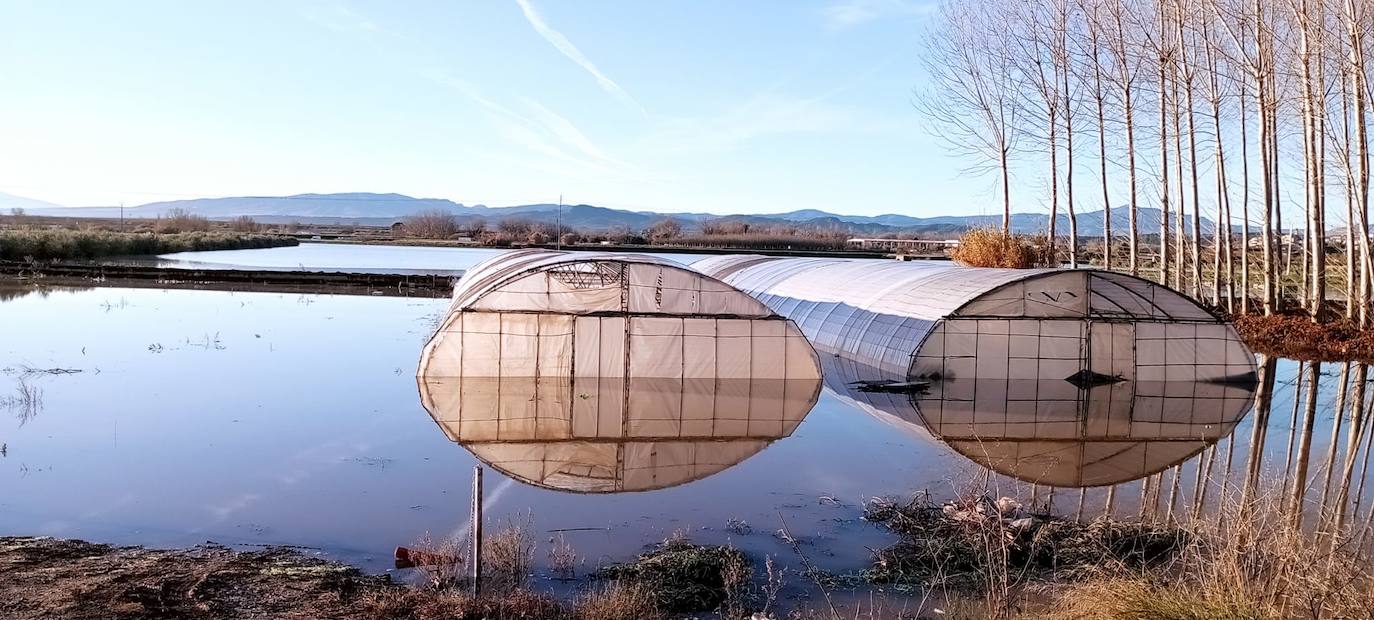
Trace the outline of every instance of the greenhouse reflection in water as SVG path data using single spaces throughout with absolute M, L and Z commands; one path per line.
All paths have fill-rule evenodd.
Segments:
M 901 383 L 885 380 L 878 370 L 829 355 L 824 364 L 827 387 L 852 404 L 908 433 L 937 440 L 984 468 L 1022 481 L 1054 487 L 1089 487 L 1111 485 L 1137 480 L 1178 465 L 1230 435 L 1250 411 L 1255 397 L 1255 382 L 1155 381 L 1120 381 L 1097 385 L 1082 384 L 1059 377 L 1024 379 L 980 376 Z
M 490 466 L 522 482 L 551 489 L 587 493 L 642 491 L 672 487 L 718 473 L 765 449 L 772 442 L 790 436 L 818 400 L 819 379 L 794 380 L 713 378 L 677 379 L 513 378 L 422 379 L 421 386 L 434 418 L 444 433 Z

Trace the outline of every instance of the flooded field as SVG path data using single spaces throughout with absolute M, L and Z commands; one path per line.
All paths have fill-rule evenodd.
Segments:
M 571 543 L 585 569 L 627 558 L 680 530 L 699 543 L 730 543 L 757 557 L 774 554 L 784 565 L 799 566 L 794 547 L 777 534 L 784 523 L 816 566 L 839 573 L 860 571 L 892 536 L 860 518 L 870 498 L 925 492 L 948 498 L 978 483 L 1065 514 L 1165 515 L 1199 511 L 1243 493 L 1301 502 L 1301 513 L 1363 524 L 1370 516 L 1368 375 L 1363 366 L 1263 360 L 1258 387 L 1140 381 L 1126 398 L 1113 386 L 977 384 L 978 399 L 962 398 L 955 389 L 909 393 L 875 390 L 854 370 L 823 354 L 824 387 L 777 387 L 780 426 L 757 430 L 748 423 L 734 440 L 645 452 L 622 442 L 590 455 L 543 443 L 536 437 L 473 440 L 460 425 L 457 410 L 426 411 L 416 373 L 420 352 L 449 304 L 447 300 L 118 288 L 45 288 L 5 285 L 0 291 L 0 456 L 0 532 L 170 547 L 213 541 L 234 546 L 296 545 L 379 572 L 390 568 L 393 547 L 464 533 L 473 465 L 487 463 L 487 522 L 533 519 L 540 573 L 548 576 L 551 541 Z M 770 384 L 695 385 L 642 385 L 614 398 L 677 399 L 678 415 L 719 422 L 733 409 L 689 407 L 692 398 L 739 393 L 750 412 L 769 404 Z M 540 385 L 476 381 L 455 389 L 452 405 L 537 402 Z M 1088 410 L 1148 424 L 1118 433 L 1106 448 L 1081 441 Z
M 496 248 L 472 248 L 310 243 L 302 243 L 296 246 L 263 249 L 186 252 L 158 256 L 157 266 L 178 268 L 337 271 L 373 273 L 460 275 L 465 270 L 487 259 L 509 251 Z M 650 253 L 654 256 L 689 260 L 698 259 L 700 254 Z

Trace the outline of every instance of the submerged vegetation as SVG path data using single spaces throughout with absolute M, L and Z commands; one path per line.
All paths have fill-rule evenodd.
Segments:
M 299 244 L 296 239 L 284 236 L 251 233 L 202 231 L 158 233 L 148 232 L 131 232 L 125 233 L 100 230 L 43 229 L 23 229 L 19 230 L 0 230 L 0 260 L 34 260 L 91 259 L 114 256 L 150 255 L 188 251 L 268 248 Z

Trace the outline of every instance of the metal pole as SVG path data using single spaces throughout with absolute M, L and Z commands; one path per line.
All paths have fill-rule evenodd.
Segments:
M 563 199 L 563 197 L 560 193 L 557 210 L 556 239 L 556 249 L 561 251 L 561 238 L 563 235 L 561 224 L 561 214 Z
M 481 563 L 483 511 L 482 503 L 483 497 L 482 481 L 483 477 L 483 467 L 474 465 L 471 522 L 471 541 L 469 562 L 470 592 L 472 596 L 480 595 L 480 584 L 482 576 Z

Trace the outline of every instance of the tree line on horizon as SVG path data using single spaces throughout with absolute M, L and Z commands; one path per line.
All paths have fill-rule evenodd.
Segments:
M 1060 237 L 1070 266 L 1085 259 L 1077 217 L 1078 207 L 1111 210 L 1113 203 L 1127 205 L 1127 231 L 1112 231 L 1112 217 L 1104 217 L 1103 230 L 1087 233 L 1106 239 L 1099 256 L 1103 267 L 1150 274 L 1180 290 L 1236 311 L 1274 313 L 1280 308 L 1284 279 L 1296 280 L 1294 300 L 1315 318 L 1327 309 L 1329 272 L 1341 274 L 1346 316 L 1365 326 L 1371 322 L 1372 265 L 1369 244 L 1369 114 L 1372 99 L 1368 58 L 1374 27 L 1374 0 L 992 0 L 974 3 L 946 1 L 926 36 L 921 57 L 931 88 L 918 94 L 918 105 L 939 137 L 970 163 L 970 171 L 995 174 L 1002 203 L 1002 231 L 1009 236 L 1013 202 L 1044 199 L 1050 210 L 1046 242 L 1053 257 Z M 1012 175 L 1022 166 L 1043 171 L 1047 188 L 1028 197 L 1013 188 Z M 1159 208 L 1162 221 L 1157 243 L 1144 244 L 1138 229 L 1138 214 L 1146 206 Z M 1327 223 L 1345 221 L 1344 264 L 1328 265 Z M 1292 221 L 1284 236 L 1283 211 L 1302 213 L 1302 233 Z M 1204 210 L 1218 225 L 1210 236 L 1200 225 Z M 1066 212 L 1069 232 L 1056 231 L 1056 218 Z

